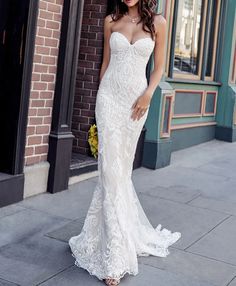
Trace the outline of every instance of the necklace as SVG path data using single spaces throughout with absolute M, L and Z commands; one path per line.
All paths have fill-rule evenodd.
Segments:
M 139 16 L 132 18 L 131 15 L 130 17 L 126 11 L 125 16 L 126 14 L 132 23 L 136 23 L 139 18 Z

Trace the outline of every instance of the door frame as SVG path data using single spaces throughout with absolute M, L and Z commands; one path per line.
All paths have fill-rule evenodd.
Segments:
M 23 69 L 22 83 L 21 90 L 21 98 L 19 112 L 19 117 L 17 127 L 16 145 L 14 152 L 14 161 L 12 170 L 12 174 L 7 174 L 1 173 L 0 180 L 0 207 L 8 205 L 23 200 L 24 184 L 24 162 L 25 148 L 27 127 L 29 103 L 33 62 L 34 49 L 35 45 L 36 28 L 38 12 L 38 8 L 39 0 L 30 0 L 28 18 L 28 22 L 26 36 L 25 51 Z

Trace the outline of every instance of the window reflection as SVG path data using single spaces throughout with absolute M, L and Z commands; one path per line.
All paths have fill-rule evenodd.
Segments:
M 203 3 L 202 5 L 203 0 L 179 0 L 176 33 L 175 51 L 174 66 L 174 73 L 197 74 L 198 64 L 198 55 L 199 35 L 201 20 L 201 14 Z
M 212 3 L 210 19 L 210 30 L 209 41 L 208 52 L 207 61 L 206 72 L 206 76 L 212 76 L 212 71 L 214 60 L 215 54 L 215 44 L 216 30 L 217 18 L 217 3 L 218 2 L 214 1 Z M 219 6 L 219 3 L 218 4 Z

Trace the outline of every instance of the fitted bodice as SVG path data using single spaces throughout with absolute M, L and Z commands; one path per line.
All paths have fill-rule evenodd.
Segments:
M 116 55 L 121 55 L 122 53 L 130 51 L 132 55 L 136 55 L 147 62 L 153 49 L 155 43 L 150 37 L 146 37 L 140 38 L 133 43 L 130 43 L 128 39 L 121 33 L 117 31 L 113 31 L 115 32 L 112 32 L 110 38 L 111 56 Z
M 141 38 L 137 40 L 133 43 L 130 43 L 128 39 L 121 33 L 116 31 L 111 33 L 110 40 L 110 59 L 109 64 L 103 77 L 100 85 L 107 88 L 109 84 L 111 90 L 115 92 L 113 94 L 121 96 L 132 96 L 131 101 L 135 95 L 139 95 L 147 86 L 146 69 L 147 63 L 154 48 L 155 42 L 149 37 Z
M 128 39 L 121 33 L 117 31 L 111 33 L 110 40 L 110 46 L 111 52 L 110 61 L 110 65 L 119 65 L 117 66 L 123 65 L 123 69 L 130 68 L 134 70 L 139 73 L 145 73 L 145 69 L 150 56 L 153 50 L 155 42 L 149 37 L 140 38 L 133 43 L 130 43 Z

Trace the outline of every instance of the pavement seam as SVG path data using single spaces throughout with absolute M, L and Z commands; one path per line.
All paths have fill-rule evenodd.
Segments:
M 226 177 L 222 175 L 220 175 L 214 173 L 210 173 L 203 171 L 199 170 L 198 167 L 193 167 L 181 166 L 180 164 L 180 168 L 181 167 L 184 169 L 190 170 L 196 172 L 196 171 L 202 174 L 204 174 L 208 175 L 208 174 L 215 177 L 219 177 L 220 176 L 221 178 L 225 178 L 224 179 L 223 181 L 227 181 L 228 179 L 232 179 L 232 177 Z M 173 166 L 170 167 L 175 171 L 176 171 L 176 168 L 173 168 Z
M 230 286 L 231 282 L 234 282 L 232 281 L 236 279 L 236 276 L 234 276 L 230 282 L 229 280 L 229 283 L 225 286 Z
M 151 265 L 147 263 L 143 263 L 141 262 L 140 264 L 146 265 L 153 268 L 161 270 L 167 273 L 170 273 L 175 275 L 179 275 L 183 276 L 183 277 L 188 279 L 192 279 L 196 282 L 199 281 L 209 283 L 209 281 L 202 279 L 198 279 L 194 278 L 191 276 L 184 274 L 185 273 L 176 272 L 163 268 L 157 267 L 153 265 Z M 218 285 L 214 284 L 211 282 L 210 282 L 211 284 L 209 285 L 214 286 L 220 286 Z
M 22 286 L 19 284 L 14 282 L 1 277 L 0 278 L 1 280 L 11 283 L 17 286 Z
M 85 217 L 84 216 L 73 220 L 69 222 L 66 222 L 66 224 L 58 228 L 47 233 L 43 234 L 43 236 L 45 236 L 49 238 L 53 239 L 66 243 L 68 243 L 68 241 L 63 240 L 49 235 L 51 234 L 49 233 L 57 231 L 59 229 L 61 229 L 65 227 L 69 224 L 77 222 L 81 223 L 80 222 L 82 223 L 80 224 L 84 224 Z
M 186 202 L 184 203 L 188 205 L 189 205 L 189 203 L 198 198 L 201 197 L 201 194 L 198 194 L 197 196 L 193 198 Z
M 158 196 L 158 195 L 156 196 L 149 194 L 144 193 L 140 191 L 137 191 L 137 193 L 142 194 L 149 195 L 147 196 L 155 197 L 168 200 L 171 201 L 180 203 L 185 204 L 187 204 L 198 197 L 201 196 L 201 193 L 197 194 L 196 197 L 193 198 L 188 201 L 184 202 L 179 201 L 171 199 L 168 199 L 164 197 Z M 157 186 L 153 187 L 147 190 L 154 190 L 159 187 L 162 188 L 167 189 L 165 190 L 169 190 L 172 188 L 170 187 L 164 187 L 160 186 Z M 197 189 L 196 191 L 198 191 Z
M 199 207 L 200 206 L 191 205 L 185 202 L 176 201 L 169 199 L 161 197 L 155 196 L 148 194 L 143 193 L 139 193 L 140 195 L 149 196 L 153 198 L 161 199 L 164 200 L 168 201 L 182 205 L 186 205 L 190 207 L 192 207 L 198 209 L 205 209 L 213 213 L 217 213 L 226 215 L 230 216 L 234 216 L 234 215 L 227 213 L 221 212 L 223 211 L 218 211 L 210 209 Z
M 184 253 L 190 254 L 201 257 L 205 258 L 209 260 L 215 261 L 225 264 L 229 265 L 234 267 L 236 271 L 236 264 L 234 264 L 224 261 L 210 257 L 206 256 L 193 252 L 189 251 L 179 248 L 171 246 L 168 248 L 172 249 L 171 248 L 181 252 Z M 163 269 L 158 267 L 158 265 L 157 268 L 161 269 Z M 236 278 L 236 277 L 235 275 L 233 279 Z M 139 262 L 143 264 L 145 263 L 141 262 Z M 156 266 L 152 266 L 155 267 L 156 267 Z
M 67 244 L 68 242 L 64 240 L 50 236 L 47 234 L 42 235 L 48 238 L 56 240 Z
M 167 270 L 169 269 L 154 266 L 147 263 L 139 263 L 145 265 L 150 266 L 163 271 L 168 272 L 175 275 L 179 275 L 179 274 L 188 279 L 194 279 L 195 282 L 199 281 L 208 283 L 212 283 L 209 285 L 214 286 L 220 286 L 216 284 L 213 284 L 213 282 L 209 282 L 208 280 L 202 279 L 198 279 L 194 278 L 190 275 L 187 275 L 183 273 L 177 272 L 171 270 Z M 228 286 L 227 284 L 226 286 Z
M 211 257 L 210 257 L 200 254 L 186 250 L 182 249 L 176 249 L 183 252 L 184 253 L 190 254 L 201 257 L 205 258 L 209 260 L 215 261 L 225 264 L 229 265 L 234 267 L 236 271 L 236 264 L 233 264 L 229 262 L 224 261 Z M 172 246 L 171 247 L 172 249 Z
M 19 210 L 13 213 L 2 216 L 0 216 L 0 220 L 9 216 L 16 214 L 20 212 L 25 211 L 25 208 L 21 207 L 24 209 L 20 210 Z
M 184 249 L 185 251 L 196 243 L 211 232 L 213 230 L 221 224 L 231 217 L 234 217 L 231 215 L 227 215 L 229 216 L 223 219 L 223 220 L 218 223 L 212 228 L 201 236 L 195 241 L 185 248 Z
M 203 195 L 199 195 L 196 199 L 199 197 L 203 198 L 204 199 L 210 199 L 210 200 L 212 199 L 218 201 L 216 202 L 228 203 L 227 201 L 219 200 L 214 199 L 214 198 L 202 196 Z M 220 213 L 227 215 L 229 215 L 235 217 L 236 215 L 228 212 L 216 210 L 215 210 L 212 210 Z M 206 208 L 208 207 L 199 206 L 195 206 L 196 207 L 209 210 L 211 211 L 213 211 L 211 210 L 213 209 Z M 190 203 L 194 200 L 194 199 L 189 202 L 185 204 L 187 204 L 190 206 L 194 206 L 194 205 L 189 204 Z M 229 203 L 231 203 L 230 201 Z
M 219 176 L 227 179 L 231 179 L 234 177 L 228 177 L 224 175 L 218 174 L 212 172 L 200 170 L 199 168 L 205 165 L 210 164 L 208 163 L 206 164 L 201 165 L 195 168 L 198 169 L 199 172 L 205 173 L 217 176 L 218 177 Z M 223 169 L 224 171 L 224 168 L 220 168 Z M 214 163 L 213 161 L 212 163 Z
M 73 264 L 64 269 L 63 269 L 55 274 L 51 276 L 37 284 L 31 286 L 36 286 L 41 285 L 47 281 L 55 277 L 61 273 L 65 271 L 74 266 L 74 262 Z
M 200 173 L 208 175 L 208 174 L 218 178 L 219 177 L 226 179 L 222 181 L 227 181 L 228 179 L 232 179 L 232 177 L 226 177 L 222 175 L 219 175 L 214 173 L 210 173 L 206 171 L 199 170 L 198 167 L 192 168 L 193 167 L 189 167 L 187 168 L 193 170 L 191 171 L 196 171 Z
M 50 213 L 33 207 L 24 207 L 26 206 L 22 207 L 26 209 L 25 210 L 29 209 L 30 210 L 37 211 L 43 213 L 52 217 L 64 219 L 70 221 L 74 220 L 73 219 L 57 215 L 53 214 Z
M 172 202 L 177 203 L 183 205 L 188 204 L 186 202 L 182 202 L 170 199 L 164 198 L 165 197 L 156 196 L 149 194 L 141 192 L 138 192 L 138 194 L 146 196 L 149 196 L 153 198 L 161 199 Z M 191 206 L 190 204 L 189 206 Z

